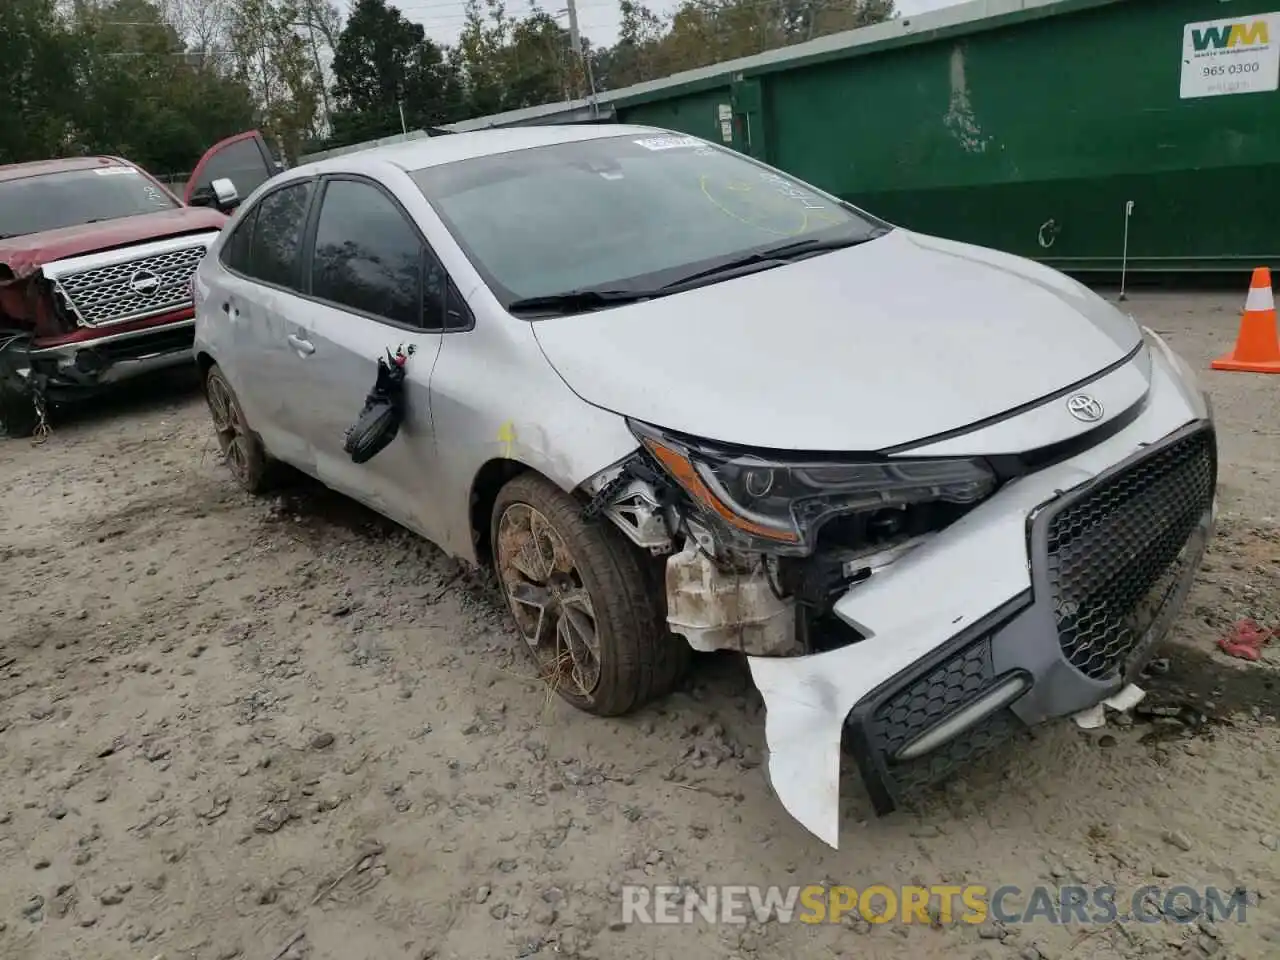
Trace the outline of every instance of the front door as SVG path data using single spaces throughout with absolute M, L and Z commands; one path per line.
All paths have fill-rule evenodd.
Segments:
M 428 382 L 442 339 L 446 279 L 423 236 L 397 201 L 382 186 L 360 177 L 336 176 L 325 180 L 315 218 L 306 278 L 308 299 L 306 326 L 310 389 L 301 404 L 320 480 L 435 541 L 438 535 L 423 480 L 435 451 Z M 405 351 L 404 414 L 396 439 L 369 461 L 356 465 L 344 449 L 347 431 L 360 415 L 366 396 L 375 384 L 378 358 L 396 354 L 402 347 Z
M 223 140 L 211 147 L 200 159 L 187 182 L 183 198 L 186 205 L 201 204 L 209 205 L 213 199 L 212 180 L 229 179 L 235 187 L 239 200 L 243 201 L 259 186 L 280 170 L 280 166 L 272 156 L 261 134 L 257 130 L 241 133 Z

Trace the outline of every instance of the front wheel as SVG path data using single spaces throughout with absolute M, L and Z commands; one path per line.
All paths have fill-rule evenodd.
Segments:
M 20 390 L 0 380 L 0 437 L 25 438 L 33 436 L 39 424 L 39 419 L 32 395 L 28 390 Z
M 543 679 L 566 701 L 585 712 L 607 716 L 627 714 L 671 691 L 683 673 L 691 654 L 687 643 L 667 631 L 659 581 L 647 559 L 605 520 L 585 521 L 578 503 L 550 482 L 535 474 L 523 474 L 511 480 L 500 492 L 492 515 L 491 533 L 496 570 L 518 630 Z

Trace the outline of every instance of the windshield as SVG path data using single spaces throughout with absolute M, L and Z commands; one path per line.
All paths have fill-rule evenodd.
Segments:
M 764 249 L 801 240 L 864 240 L 883 232 L 886 225 L 732 151 L 689 136 L 637 134 L 553 145 L 469 159 L 422 169 L 410 174 L 505 307 L 515 301 L 585 290 L 651 289 Z
M 84 170 L 57 172 L 0 182 L 0 235 L 8 237 L 37 233 L 81 224 L 173 209 L 179 205 L 152 181 L 133 168 L 121 166 L 105 166 Z

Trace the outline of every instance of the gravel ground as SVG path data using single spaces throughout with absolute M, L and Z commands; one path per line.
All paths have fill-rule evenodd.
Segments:
M 139 385 L 96 409 L 61 418 L 45 446 L 0 440 L 0 863 L 0 956 L 6 958 L 387 958 L 480 960 L 555 953 L 596 958 L 989 958 L 1275 956 L 1280 942 L 1276 651 L 1257 664 L 1226 659 L 1213 642 L 1239 616 L 1280 624 L 1280 524 L 1275 490 L 1280 468 L 1280 378 L 1208 372 L 1207 362 L 1234 339 L 1241 295 L 1143 293 L 1128 301 L 1136 316 L 1165 334 L 1203 374 L 1221 420 L 1223 522 L 1203 573 L 1164 652 L 1169 672 L 1151 681 L 1149 702 L 1200 710 L 1083 733 L 1070 723 L 1051 726 L 920 800 L 918 807 L 877 821 L 856 781 L 846 783 L 842 850 L 831 851 L 793 822 L 768 792 L 761 773 L 762 709 L 742 664 L 729 657 L 703 657 L 685 689 L 633 718 L 598 721 L 570 710 L 532 681 L 489 582 L 349 501 L 307 484 L 270 500 L 240 495 L 217 459 L 204 406 L 189 384 Z M 1127 892 L 1148 884 L 1248 891 L 1248 919 L 1144 924 L 786 924 L 623 926 L 618 891 L 621 883 L 824 883 L 1112 884 Z

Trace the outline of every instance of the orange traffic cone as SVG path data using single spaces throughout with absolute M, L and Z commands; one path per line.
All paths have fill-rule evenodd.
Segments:
M 1259 267 L 1254 270 L 1234 351 L 1212 361 L 1211 368 L 1217 370 L 1268 373 L 1280 373 L 1280 338 L 1277 333 L 1277 322 L 1270 270 L 1266 267 Z

